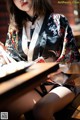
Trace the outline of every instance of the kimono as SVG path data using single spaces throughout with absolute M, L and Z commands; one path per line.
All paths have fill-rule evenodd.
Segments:
M 37 26 L 34 31 L 33 33 L 33 37 L 30 42 L 26 36 L 24 25 L 23 27 L 18 33 L 15 31 L 12 33 L 8 33 L 7 35 L 7 39 L 5 44 L 8 48 L 10 56 L 11 56 L 17 61 L 23 60 L 26 61 L 33 61 L 39 57 L 42 56 L 45 58 L 47 55 L 48 51 L 53 51 L 56 57 L 56 61 L 60 63 L 68 63 L 79 62 L 80 60 L 80 55 L 77 48 L 76 42 L 73 36 L 72 31 L 67 19 L 64 15 L 60 14 L 56 14 L 52 13 L 53 14 L 48 14 L 44 17 L 40 19 L 37 20 Z M 68 86 L 68 88 L 73 89 L 73 87 L 72 86 Z M 70 83 L 66 84 L 69 85 Z M 28 44 L 29 41 L 29 46 Z
M 12 34 L 10 33 L 7 34 L 7 39 L 5 45 L 8 46 L 9 51 L 11 56 L 18 61 L 20 60 L 31 61 L 35 60 L 36 59 L 41 56 L 46 56 L 47 51 L 51 50 L 54 51 L 55 54 L 58 62 L 65 63 L 69 63 L 76 62 L 80 61 L 80 55 L 77 48 L 76 43 L 76 42 L 73 36 L 72 31 L 68 22 L 68 21 L 65 16 L 60 14 L 56 14 L 52 13 L 53 14 L 47 15 L 43 19 L 42 24 L 40 19 L 38 25 L 41 27 L 39 31 L 38 30 L 38 28 L 34 31 L 35 33 L 33 33 L 34 39 L 32 39 L 30 44 L 31 44 L 29 48 L 28 47 L 28 42 L 27 38 L 25 34 L 25 30 L 23 26 L 23 29 L 19 31 L 19 33 L 18 34 L 15 30 Z M 37 38 L 35 38 L 35 34 L 37 33 L 37 30 L 38 32 Z M 30 49 L 32 50 L 29 50 Z M 29 58 L 30 57 L 32 58 Z

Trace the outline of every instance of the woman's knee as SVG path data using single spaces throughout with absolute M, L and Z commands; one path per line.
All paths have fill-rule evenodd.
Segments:
M 44 104 L 39 102 L 40 103 L 38 103 L 34 106 L 33 113 L 34 116 L 36 120 L 40 120 L 38 119 L 42 120 L 43 120 L 43 119 L 45 115 L 44 115 L 46 111 L 45 110 L 45 105 Z M 44 120 L 46 120 L 45 118 Z
M 39 102 L 35 104 L 33 111 L 33 114 L 36 120 L 52 120 L 53 115 L 53 111 L 51 107 L 50 108 L 50 104 L 48 104 L 46 100 L 43 98 L 39 101 Z
M 61 109 L 69 103 L 71 102 L 74 97 L 74 94 L 68 89 L 64 87 L 60 87 L 58 88 L 57 88 L 53 90 L 48 94 L 45 96 L 38 102 L 36 104 L 34 107 L 33 113 L 36 119 L 37 120 L 52 120 L 52 117 L 55 112 Z

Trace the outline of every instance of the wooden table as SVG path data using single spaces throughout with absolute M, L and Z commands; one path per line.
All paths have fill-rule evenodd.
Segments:
M 64 73 L 71 74 L 79 74 L 80 76 L 80 62 L 76 62 L 78 63 L 65 64 L 60 64 L 60 68 Z
M 31 66 L 31 67 L 26 70 L 26 72 L 20 75 L 13 78 L 9 79 L 6 81 L 0 83 L 0 110 L 5 110 L 10 103 L 13 102 L 19 98 L 23 96 L 28 92 L 33 89 L 37 86 L 40 85 L 41 82 L 45 81 L 46 78 L 49 73 L 54 72 L 57 68 L 57 63 L 38 63 Z

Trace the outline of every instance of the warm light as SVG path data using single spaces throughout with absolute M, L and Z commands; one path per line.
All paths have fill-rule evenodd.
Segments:
M 33 99 L 34 104 L 36 104 L 36 101 Z
M 78 16 L 76 15 L 78 15 L 78 11 L 76 10 L 74 10 L 74 15 Z

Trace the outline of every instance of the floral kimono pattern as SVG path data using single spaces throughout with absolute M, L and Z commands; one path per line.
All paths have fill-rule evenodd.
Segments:
M 46 52 L 50 50 L 52 50 L 56 56 L 57 57 L 57 61 L 63 63 L 67 63 L 76 62 L 80 61 L 80 55 L 77 48 L 75 40 L 73 36 L 72 31 L 68 22 L 68 21 L 65 16 L 60 14 L 56 14 L 52 13 L 52 14 L 46 16 L 43 23 L 41 30 L 39 34 L 39 36 L 35 45 L 33 56 L 33 60 L 37 59 L 37 57 L 46 55 Z M 27 57 L 29 56 L 26 56 L 22 48 L 22 32 L 21 30 L 18 34 L 15 30 L 13 33 L 8 33 L 7 38 L 5 45 L 8 46 L 9 50 L 11 51 L 10 54 L 12 57 L 18 61 L 19 60 L 27 60 Z M 25 42 L 24 44 L 26 44 Z M 19 54 L 16 54 L 17 53 Z

